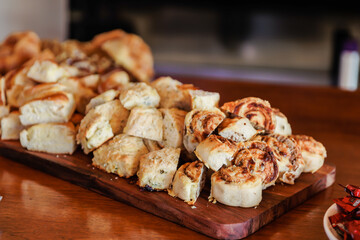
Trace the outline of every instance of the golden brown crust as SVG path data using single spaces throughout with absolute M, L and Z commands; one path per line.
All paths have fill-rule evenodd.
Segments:
M 99 85 L 98 86 L 98 92 L 101 93 L 111 89 L 120 90 L 124 89 L 126 84 L 130 82 L 130 76 L 127 74 L 128 73 L 120 68 L 117 68 L 101 76 Z
M 237 166 L 235 165 L 231 165 L 233 166 L 225 167 L 221 168 L 216 175 L 215 175 L 218 181 L 221 180 L 222 180 L 228 183 L 239 183 L 247 181 L 254 181 L 255 179 L 254 177 L 246 168 Z
M 305 151 L 314 154 L 316 154 L 322 157 L 326 157 L 326 150 L 324 146 L 321 142 L 316 141 L 313 137 L 304 135 L 292 135 L 292 136 L 300 147 L 301 151 Z

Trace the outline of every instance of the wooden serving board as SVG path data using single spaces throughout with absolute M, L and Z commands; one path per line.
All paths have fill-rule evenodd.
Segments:
M 204 190 L 193 208 L 188 205 L 181 200 L 171 197 L 165 192 L 149 192 L 140 190 L 132 180 L 120 178 L 115 175 L 103 172 L 91 166 L 91 157 L 84 154 L 78 149 L 72 156 L 66 155 L 53 155 L 28 151 L 22 148 L 18 141 L 0 141 L 0 154 L 22 163 L 43 171 L 106 196 L 126 203 L 133 206 L 211 237 L 233 239 L 243 238 L 253 233 L 276 218 L 333 184 L 335 180 L 336 167 L 328 163 L 314 174 L 302 174 L 294 186 L 278 184 L 263 191 L 263 199 L 258 207 L 249 209 L 226 206 L 219 203 L 215 204 L 208 202 L 209 189 Z

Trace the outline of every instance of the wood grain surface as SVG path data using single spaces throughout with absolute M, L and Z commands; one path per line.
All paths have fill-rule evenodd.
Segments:
M 180 239 L 203 239 L 207 237 L 198 233 L 119 202 L 110 199 L 31 168 L 5 157 L 0 157 L 0 195 L 4 197 L 0 203 L 0 235 L 2 239 L 113 239 L 117 238 Z M 212 79 L 178 78 L 184 82 L 192 83 L 206 90 L 221 92 L 222 102 L 248 96 L 257 96 L 269 100 L 273 107 L 277 107 L 287 115 L 295 133 L 307 134 L 324 143 L 328 151 L 326 162 L 336 164 L 336 182 L 344 184 L 350 183 L 359 185 L 360 173 L 360 152 L 358 148 L 360 141 L 360 112 L 357 105 L 360 101 L 360 92 L 349 93 L 332 88 L 324 88 L 284 86 L 224 81 Z M 332 199 L 343 196 L 343 190 L 335 184 L 328 188 L 254 233 L 248 239 L 326 239 L 322 224 L 322 217 L 326 210 L 332 203 Z

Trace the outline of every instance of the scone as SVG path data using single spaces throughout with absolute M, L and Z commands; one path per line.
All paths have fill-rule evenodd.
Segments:
M 180 198 L 190 205 L 194 204 L 199 196 L 205 184 L 206 174 L 206 169 L 203 163 L 197 161 L 194 162 L 188 162 L 184 164 L 177 170 L 170 190 L 168 190 L 169 195 Z
M 129 110 L 133 109 L 135 107 L 155 107 L 155 108 L 159 106 L 160 98 L 159 94 L 157 93 L 156 89 L 153 88 L 145 83 L 137 83 L 137 84 L 122 92 L 121 92 L 120 96 L 120 100 L 124 107 Z
M 106 91 L 91 99 L 87 105 L 86 104 L 86 108 L 85 113 L 88 113 L 89 111 L 97 106 L 102 104 L 113 100 L 119 96 L 120 92 L 116 90 L 111 89 Z
M 185 130 L 183 140 L 184 145 L 186 149 L 189 153 L 192 153 L 200 142 L 204 140 L 208 136 L 216 129 L 225 118 L 225 114 L 216 108 L 205 110 L 199 110 L 195 109 L 188 113 L 185 118 Z
M 56 154 L 71 154 L 75 151 L 76 147 L 75 138 L 76 133 L 74 125 L 70 122 L 66 123 L 43 123 L 31 126 L 31 127 L 20 132 L 20 142 L 23 147 L 29 150 L 49 153 Z
M 81 144 L 85 154 L 87 154 L 92 151 L 99 147 L 109 139 L 118 134 L 121 133 L 126 123 L 129 114 L 128 110 L 124 108 L 121 104 L 119 100 L 114 100 L 97 106 L 93 109 L 88 112 L 83 119 L 80 124 L 79 131 L 77 135 L 77 140 L 78 144 Z
M 250 140 L 251 138 L 257 134 L 257 130 L 251 125 L 250 121 L 246 118 L 238 117 L 234 117 L 236 118 L 227 118 L 222 122 L 218 128 L 218 131 L 219 135 L 230 140 L 237 142 L 241 142 Z
M 323 144 L 315 140 L 313 137 L 304 135 L 292 135 L 292 136 L 295 140 L 299 146 L 301 151 L 301 154 L 305 162 L 304 172 L 309 172 L 313 173 L 320 169 L 324 163 L 325 158 L 327 157 L 327 153 L 325 148 Z
M 119 134 L 104 144 L 93 152 L 94 156 L 92 160 L 94 166 L 99 168 L 109 173 L 114 173 L 122 177 L 128 178 L 134 175 L 138 171 L 139 165 L 140 157 L 148 152 L 148 151 L 141 138 L 136 137 L 123 134 Z
M 275 156 L 272 149 L 265 142 L 257 141 L 247 141 L 239 144 L 240 148 L 233 161 L 234 165 L 239 166 L 243 168 L 254 175 L 258 175 L 262 180 L 262 184 L 263 190 L 270 186 L 274 185 L 279 175 L 279 170 L 278 161 Z
M 253 175 L 246 171 L 241 167 L 232 165 L 232 166 L 222 168 L 211 176 L 211 191 L 209 199 L 214 202 L 218 201 L 223 204 L 231 206 L 248 208 L 258 206 L 262 199 L 262 182 L 261 178 L 257 175 Z
M 156 151 L 156 150 L 160 150 L 164 147 L 160 146 L 160 145 L 158 141 L 151 140 L 149 139 L 145 139 L 144 137 L 143 141 L 149 152 Z
M 191 86 L 184 87 L 182 83 L 170 77 L 160 77 L 151 83 L 152 87 L 154 87 L 157 91 L 160 96 L 160 108 L 178 108 L 187 111 L 191 111 L 191 101 L 190 96 L 188 92 L 189 89 L 197 89 L 193 86 L 189 87 Z
M 128 120 L 124 129 L 124 133 L 135 136 L 152 140 L 157 141 L 163 141 L 163 125 L 162 114 L 158 109 L 154 108 L 148 108 L 136 107 L 131 110 Z
M 237 144 L 227 139 L 217 135 L 210 135 L 196 147 L 195 153 L 199 160 L 203 162 L 207 167 L 217 172 L 223 165 L 228 166 L 232 164 L 232 160 L 238 149 Z
M 234 116 L 244 117 L 248 118 L 253 125 L 257 129 L 264 130 L 268 133 L 273 133 L 276 125 L 276 121 L 274 113 L 268 101 L 259 98 L 253 97 L 249 97 L 241 99 L 231 102 L 225 103 L 221 108 L 224 112 L 230 115 Z
M 66 70 L 59 66 L 56 62 L 48 60 L 43 60 L 45 61 L 37 61 L 30 67 L 28 73 L 27 71 L 27 76 L 37 82 L 44 83 L 52 82 L 56 82 L 63 77 L 64 77 L 68 76 Z
M 19 135 L 20 133 L 23 129 L 24 128 L 20 121 L 19 117 L 20 113 L 17 111 L 13 111 L 8 115 L 6 116 L 1 119 L 1 139 L 4 140 L 17 140 L 19 139 Z
M 20 119 L 21 123 L 25 126 L 41 123 L 51 123 L 49 122 L 58 123 L 63 123 L 68 122 L 72 115 L 75 109 L 76 105 L 75 100 L 73 94 L 61 91 L 62 92 L 55 92 L 50 95 L 35 99 L 32 100 L 20 107 Z
M 201 90 L 189 90 L 189 92 L 191 99 L 191 103 L 192 109 L 210 109 L 218 106 L 220 98 L 220 97 L 219 93 L 214 92 L 210 92 Z
M 163 115 L 163 140 L 160 144 L 163 146 L 168 147 L 179 148 L 183 148 L 184 121 L 187 113 L 187 112 L 184 111 L 176 108 L 172 108 L 168 109 L 160 109 Z
M 153 151 L 142 156 L 140 160 L 140 165 L 139 170 L 137 173 L 139 186 L 151 191 L 154 190 L 165 190 L 169 188 L 177 168 L 178 163 L 181 149 L 177 148 L 178 149 L 170 148 L 164 148 L 157 151 Z
M 276 125 L 275 124 L 274 134 L 285 135 L 283 136 L 288 136 L 292 134 L 292 130 L 287 118 L 283 113 L 281 113 L 279 109 L 272 108 L 275 115 L 275 119 Z
M 127 72 L 123 70 L 118 68 L 106 73 L 102 75 L 101 74 L 100 82 L 98 86 L 98 93 L 102 93 L 111 89 L 120 90 L 124 88 L 130 81 L 130 77 Z

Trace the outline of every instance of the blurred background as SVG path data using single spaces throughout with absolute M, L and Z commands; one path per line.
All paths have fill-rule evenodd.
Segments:
M 128 32 L 139 34 L 150 46 L 154 55 L 156 72 L 161 75 L 184 76 L 198 76 L 202 77 L 302 85 L 339 85 L 339 70 L 341 55 L 347 42 L 352 39 L 351 49 L 357 53 L 357 41 L 360 37 L 360 15 L 358 9 L 351 4 L 332 3 L 303 6 L 298 6 L 291 2 L 285 3 L 278 3 L 271 1 L 256 1 L 256 3 L 243 3 L 239 6 L 231 6 L 222 2 L 214 3 L 206 2 L 170 3 L 166 1 L 106 1 L 60 0 L 56 1 L 42 0 L 0 0 L 0 40 L 13 31 L 29 29 L 36 31 L 42 38 L 55 38 L 62 40 L 69 38 L 85 41 L 92 39 L 96 34 L 118 28 L 123 29 Z

